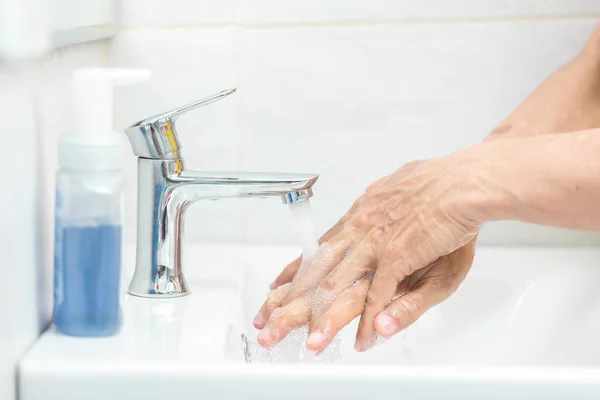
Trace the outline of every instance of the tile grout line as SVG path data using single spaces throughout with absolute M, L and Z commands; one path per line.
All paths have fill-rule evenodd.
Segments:
M 170 30 L 226 28 L 230 27 L 260 29 L 303 28 L 352 27 L 391 26 L 428 24 L 461 24 L 522 22 L 551 22 L 575 20 L 587 20 L 600 18 L 600 14 L 575 14 L 569 15 L 529 16 L 478 17 L 470 18 L 409 18 L 387 19 L 376 19 L 333 21 L 279 22 L 222 22 L 216 23 L 212 22 L 202 23 L 195 25 L 164 25 L 149 27 L 145 25 L 133 25 L 121 27 L 121 31 L 140 30 Z M 237 12 L 234 18 L 237 19 Z

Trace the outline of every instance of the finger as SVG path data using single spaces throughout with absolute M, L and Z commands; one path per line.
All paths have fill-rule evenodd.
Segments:
M 280 274 L 270 286 L 271 290 L 275 289 L 280 286 L 287 283 L 292 282 L 303 261 L 303 257 L 301 256 L 286 266 Z M 340 221 L 327 231 L 319 240 L 320 245 L 328 241 L 340 233 L 342 224 Z
M 311 324 L 309 335 L 306 344 L 307 349 L 315 352 L 319 352 L 326 348 L 331 342 L 338 332 L 355 318 L 360 315 L 364 306 L 365 296 L 369 286 L 369 279 L 363 279 L 354 285 L 346 290 L 335 299 L 325 313 Z
M 365 309 L 360 319 L 355 346 L 356 351 L 367 351 L 373 344 L 377 342 L 377 333 L 374 327 L 374 320 L 377 314 L 373 314 L 373 312 Z M 414 272 L 397 283 L 394 295 L 386 305 L 393 301 L 397 296 L 401 296 L 407 292 L 422 280 L 425 275 L 436 265 L 435 261 L 426 267 Z M 366 302 L 373 302 L 377 301 L 372 294 L 367 294 L 366 298 Z M 391 282 L 395 281 L 394 277 Z M 372 283 L 371 288 L 374 287 Z M 376 288 L 375 290 L 380 290 Z
M 419 217 L 415 220 L 406 223 L 406 229 L 400 229 L 386 245 L 385 251 L 380 259 L 370 288 L 366 298 L 365 306 L 359 324 L 355 346 L 356 351 L 366 351 L 375 341 L 376 332 L 374 326 L 374 319 L 392 300 L 396 292 L 398 284 L 414 273 L 433 263 L 440 255 L 432 240 L 422 240 L 427 234 Z
M 393 297 L 397 291 L 399 281 L 392 273 L 393 269 L 385 268 L 387 269 L 379 268 L 375 273 L 370 287 L 366 295 L 365 306 L 360 319 L 355 345 L 356 351 L 366 351 L 372 344 L 376 342 L 375 338 L 376 334 L 373 324 L 376 316 L 391 302 Z M 405 280 L 401 278 L 400 282 Z
M 270 286 L 271 291 L 284 284 L 292 281 L 302 262 L 303 257 L 301 256 L 286 266 L 280 274 Z M 355 202 L 347 213 L 319 239 L 319 245 L 329 241 L 340 233 L 344 225 L 350 218 L 358 207 L 360 202 Z M 365 192 L 368 192 L 377 188 L 386 180 L 388 176 L 384 176 L 372 183 L 366 188 Z
M 389 241 L 386 245 L 385 251 L 381 257 L 369 291 L 357 334 L 356 349 L 361 352 L 367 349 L 369 343 L 373 343 L 375 332 L 373 324 L 375 317 L 392 301 L 398 282 L 402 282 L 405 278 L 426 267 L 442 256 L 447 248 L 446 244 L 435 240 L 435 232 L 441 228 L 434 218 L 428 217 L 417 211 L 412 218 L 405 223 Z
M 366 351 L 375 343 L 377 334 L 374 324 L 376 317 L 394 300 L 394 296 L 398 289 L 398 284 L 407 281 L 407 290 L 420 281 L 432 270 L 436 267 L 435 263 L 439 260 L 435 247 L 428 241 L 419 245 L 418 236 L 413 233 L 418 230 L 409 229 L 407 235 L 403 233 L 394 238 L 389 242 L 385 253 L 381 258 L 368 293 L 366 297 L 365 307 L 360 319 L 355 346 L 356 351 Z M 399 255 L 394 261 L 392 254 Z
M 335 267 L 341 262 L 350 247 L 354 241 L 354 232 L 350 231 L 345 231 L 336 236 L 335 238 L 319 247 L 318 251 L 309 259 L 305 261 L 296 274 L 284 303 L 289 302 L 306 294 L 309 290 L 312 291 L 319 286 L 319 282 Z
M 308 306 L 303 299 L 299 299 L 275 310 L 271 315 L 265 327 L 258 333 L 257 340 L 262 347 L 267 348 L 273 347 L 286 337 L 293 329 L 299 328 L 307 324 L 308 320 L 309 312 Z
M 439 259 L 430 266 L 425 274 L 418 280 L 413 289 L 393 301 L 375 319 L 374 327 L 379 334 L 385 337 L 389 337 L 413 324 L 424 312 L 448 298 L 465 278 L 473 262 L 474 257 L 475 237 L 469 243 L 450 254 Z
M 386 307 L 375 319 L 374 325 L 377 332 L 385 338 L 389 338 L 399 332 L 405 329 L 416 321 L 429 309 L 447 298 L 449 293 L 437 290 L 430 280 L 427 283 L 399 297 Z
M 272 290 L 284 284 L 292 281 L 303 261 L 303 257 L 300 256 L 285 267 L 281 273 L 269 287 Z M 339 235 L 344 225 L 354 213 L 358 205 L 357 201 L 348 212 L 319 239 L 319 245 L 328 242 L 338 235 Z M 379 184 L 385 178 L 381 178 L 369 187 L 367 192 L 372 185 Z
M 281 306 L 283 301 L 289 290 L 290 286 L 288 283 L 274 290 L 269 293 L 266 299 L 253 321 L 253 325 L 258 329 L 262 329 L 266 324 L 274 310 Z
M 332 269 L 330 273 L 322 279 L 319 285 L 318 292 L 321 296 L 331 297 L 335 297 L 351 286 L 365 275 L 372 272 L 377 262 L 377 250 L 379 239 L 382 231 L 378 229 L 372 229 L 363 239 L 355 249 L 336 266 Z M 318 316 L 326 310 L 319 309 L 319 303 L 312 310 L 313 314 Z
M 298 257 L 298 258 L 286 266 L 283 270 L 275 280 L 269 287 L 272 290 L 276 289 L 281 286 L 292 281 L 300 266 L 302 261 L 302 257 Z

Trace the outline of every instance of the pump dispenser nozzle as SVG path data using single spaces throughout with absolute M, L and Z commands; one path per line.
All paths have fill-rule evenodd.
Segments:
M 126 85 L 151 79 L 151 71 L 143 69 L 108 68 L 86 68 L 74 71 L 72 81 L 72 98 L 76 122 L 75 131 L 63 135 L 59 144 L 59 165 L 64 168 L 82 170 L 103 170 L 119 168 L 123 141 L 121 135 L 113 130 L 113 87 L 119 85 Z

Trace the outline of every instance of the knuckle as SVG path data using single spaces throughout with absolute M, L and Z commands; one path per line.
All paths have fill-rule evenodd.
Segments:
M 356 255 L 358 255 L 360 260 L 359 262 L 364 262 L 365 259 L 371 260 L 375 258 L 377 254 L 377 251 L 376 244 L 371 241 L 369 241 L 369 242 L 361 244 L 361 246 L 356 250 L 360 252 L 361 253 Z M 370 238 L 373 239 L 373 237 Z
M 412 322 L 416 321 L 423 313 L 422 307 L 420 302 L 408 296 L 406 297 L 400 297 L 398 304 L 400 309 L 399 312 L 408 316 L 409 320 Z
M 413 260 L 407 259 L 404 261 L 404 265 L 403 272 L 404 272 L 403 276 L 407 276 L 412 274 L 416 272 L 419 268 L 418 264 Z
M 281 306 L 281 297 L 274 293 L 270 293 L 267 297 L 267 298 L 265 302 L 265 306 L 267 310 L 273 310 L 280 306 Z
M 389 263 L 389 267 L 386 268 L 387 272 L 395 279 L 399 282 L 403 280 L 406 277 L 410 275 L 414 272 L 410 262 L 405 256 L 396 256 L 395 261 Z M 385 259 L 388 257 L 394 259 L 388 255 Z
M 381 198 L 379 194 L 375 192 L 368 192 L 370 193 L 366 193 L 361 196 L 361 203 L 362 207 L 369 209 L 377 208 L 380 204 L 381 202 Z
M 273 294 L 269 294 L 265 302 L 266 308 L 270 310 L 271 310 L 278 306 L 277 305 L 278 302 Z
M 273 321 L 274 326 L 282 327 L 283 326 L 287 326 L 294 323 L 295 318 L 297 313 L 289 307 L 282 306 L 284 307 L 279 307 L 273 310 L 272 314 L 270 319 Z
M 366 306 L 370 306 L 379 304 L 380 300 L 380 296 L 379 296 L 372 291 L 368 291 L 365 298 L 365 302 Z
M 281 307 L 277 307 L 272 310 L 270 318 L 273 321 L 281 321 L 285 316 L 284 312 L 282 311 Z
M 418 270 L 426 266 L 429 263 L 426 261 L 429 258 L 426 250 L 421 250 L 419 251 L 414 251 L 409 254 L 404 254 L 401 260 L 400 266 L 398 269 L 402 271 L 406 276 L 410 275 L 414 273 Z M 419 248 L 427 247 L 427 244 L 420 241 L 414 242 L 415 248 Z
M 319 286 L 319 292 L 328 293 L 328 292 L 332 292 L 335 290 L 336 286 L 336 279 L 331 275 L 326 275 L 322 280 Z
M 407 167 L 413 170 L 418 168 L 426 162 L 425 160 L 419 159 L 420 160 L 415 160 L 407 164 Z
M 342 216 L 338 222 L 338 224 L 341 226 L 339 227 L 344 227 L 344 226 L 350 219 L 353 213 L 352 211 L 348 211 L 347 213 Z

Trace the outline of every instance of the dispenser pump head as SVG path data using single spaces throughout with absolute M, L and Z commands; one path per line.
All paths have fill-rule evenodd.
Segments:
M 113 130 L 113 87 L 119 85 L 127 85 L 151 79 L 151 71 L 143 69 L 109 68 L 86 68 L 73 71 L 72 80 L 72 98 L 76 121 L 75 130 L 62 136 L 59 146 L 59 163 L 61 167 L 82 170 L 104 170 L 119 169 L 121 163 L 122 141 L 121 135 Z

